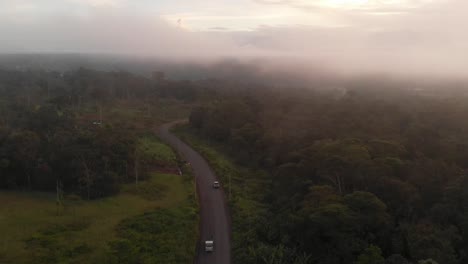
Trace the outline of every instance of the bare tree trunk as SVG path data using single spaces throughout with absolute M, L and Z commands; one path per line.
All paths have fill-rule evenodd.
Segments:
M 26 172 L 27 176 L 28 184 L 29 191 L 30 190 L 32 189 L 31 182 L 31 176 L 29 172 Z
M 62 205 L 61 196 L 61 192 L 59 180 L 58 178 L 56 181 L 56 207 L 57 211 L 56 214 L 59 215 L 59 210 L 61 203 Z
M 6 127 L 8 125 L 7 122 L 7 113 L 3 107 L 0 110 L 1 110 L 0 113 L 0 120 L 2 121 L 2 125 L 3 123 Z
M 134 167 L 135 173 L 135 183 L 137 187 L 138 184 L 139 174 L 139 170 L 138 166 L 139 168 L 138 153 L 136 149 L 135 151 Z
M 102 109 L 100 105 L 98 105 L 99 111 L 99 116 L 100 120 L 99 120 L 102 125 L 103 120 L 102 113 Z
M 31 190 L 32 189 L 31 178 L 31 174 L 29 170 L 30 166 L 29 167 L 30 163 L 31 162 L 26 162 L 24 165 L 23 170 L 26 176 L 27 183 L 28 187 L 28 190 Z
M 342 180 L 338 173 L 335 173 L 336 181 L 338 185 L 339 194 L 342 195 L 343 193 L 342 187 L 343 188 L 342 184 Z
M 150 117 L 151 117 L 151 108 L 149 100 L 146 104 L 147 112 L 147 116 Z
M 108 171 L 108 162 L 109 162 L 107 158 L 107 156 L 104 160 L 104 170 L 106 174 Z
M 82 101 L 82 97 L 80 96 L 78 96 L 78 110 L 81 110 Z
M 326 180 L 327 179 L 332 183 L 335 188 L 338 188 L 338 182 L 337 184 L 336 178 L 335 178 L 331 176 L 326 176 Z
M 342 195 L 343 193 L 344 183 L 343 185 L 343 180 L 339 174 L 335 172 L 333 176 L 330 175 L 325 177 L 327 179 L 332 183 L 334 187 L 338 189 L 339 194 Z
M 125 178 L 128 179 L 128 163 L 129 162 L 125 161 Z
M 82 162 L 82 166 L 83 165 L 85 169 L 86 179 L 87 195 L 87 199 L 90 200 L 90 190 L 91 178 L 89 169 L 84 159 L 85 158 L 81 158 Z
M 60 203 L 59 187 L 59 181 L 57 178 L 56 183 L 56 198 L 57 204 Z

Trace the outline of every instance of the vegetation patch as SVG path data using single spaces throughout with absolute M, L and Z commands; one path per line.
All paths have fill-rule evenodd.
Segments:
M 194 248 L 194 242 L 197 238 L 193 228 L 196 226 L 197 212 L 190 207 L 180 207 L 171 209 L 160 209 L 122 221 L 117 228 L 118 239 L 109 242 L 110 255 L 112 256 L 110 263 L 166 263 L 170 264 L 189 263 L 193 261 L 195 249 Z
M 185 172 L 185 176 L 153 173 L 147 181 L 140 182 L 137 190 L 134 183 L 121 186 L 122 190 L 118 195 L 102 199 L 91 201 L 82 200 L 78 197 L 67 196 L 62 205 L 57 205 L 55 201 L 55 195 L 47 193 L 0 192 L 0 200 L 2 204 L 0 210 L 0 263 L 112 263 L 113 259 L 109 250 L 109 242 L 123 238 L 121 230 L 126 229 L 129 219 L 147 214 L 152 217 L 158 215 L 160 210 L 162 215 L 169 214 L 173 216 L 174 225 L 163 233 L 168 237 L 172 233 L 176 233 L 179 228 L 184 228 L 185 236 L 180 242 L 180 247 L 191 247 L 187 251 L 195 252 L 195 239 L 187 240 L 187 237 L 196 237 L 198 225 L 196 198 L 194 192 L 194 188 L 190 172 Z M 172 251 L 167 251 L 166 255 L 176 254 L 181 248 L 176 248 Z M 185 218 L 185 214 L 191 215 L 190 222 Z M 131 243 L 137 246 L 142 241 L 134 241 Z M 150 189 L 157 185 L 153 195 Z M 159 234 L 156 238 L 162 238 L 164 234 Z M 178 223 L 179 219 L 183 222 Z
M 163 143 L 156 137 L 152 135 L 148 135 L 143 137 L 139 138 L 138 143 L 138 149 L 139 153 L 142 157 L 142 159 L 148 162 L 155 163 L 155 165 L 164 166 L 177 166 L 177 161 L 176 156 L 174 152 L 170 147 Z
M 287 94 L 274 90 L 241 92 L 237 95 L 226 91 L 220 99 L 195 108 L 189 119 L 190 133 L 204 139 L 202 145 L 214 146 L 237 162 L 230 178 L 233 192 L 233 219 L 239 218 L 239 205 L 247 205 L 251 199 L 263 205 L 264 212 L 256 215 L 258 225 L 234 225 L 234 239 L 244 232 L 244 242 L 253 246 L 234 254 L 236 263 L 309 263 L 313 264 L 416 263 L 431 259 L 437 263 L 451 264 L 468 263 L 467 209 L 468 153 L 466 132 L 468 123 L 461 117 L 468 114 L 467 96 L 443 94 L 431 96 L 421 96 L 410 91 L 394 90 L 376 86 L 366 88 L 349 86 L 345 95 L 337 97 L 328 92 L 290 89 Z M 237 163 L 250 168 L 268 171 L 267 184 L 256 186 L 254 182 L 261 178 L 251 175 L 245 181 Z M 228 173 L 226 165 L 202 146 L 201 151 L 219 170 L 218 174 Z M 249 194 L 246 200 L 236 200 L 239 191 Z
M 85 242 L 79 241 L 73 238 L 76 237 L 76 233 L 86 229 L 91 223 L 81 220 L 75 221 L 66 224 L 59 224 L 51 226 L 38 232 L 25 241 L 27 251 L 30 252 L 31 258 L 31 263 L 79 263 L 70 261 L 82 255 L 89 254 L 94 249 Z
M 150 180 L 151 181 L 145 184 L 136 185 L 134 184 L 125 186 L 122 191 L 128 193 L 138 196 L 151 201 L 158 200 L 164 197 L 167 191 L 168 191 L 168 187 L 165 185 L 161 184 L 157 182 L 153 182 Z

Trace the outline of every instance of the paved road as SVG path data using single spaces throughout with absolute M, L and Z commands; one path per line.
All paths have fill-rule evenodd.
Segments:
M 231 246 L 230 241 L 231 233 L 229 212 L 225 200 L 223 188 L 217 189 L 212 188 L 212 184 L 217 178 L 203 157 L 190 147 L 168 131 L 176 123 L 180 123 L 181 121 L 176 122 L 164 125 L 158 130 L 161 139 L 169 144 L 183 157 L 191 164 L 195 176 L 200 207 L 200 238 L 198 248 L 196 264 L 231 264 Z M 208 253 L 204 251 L 204 240 L 213 239 L 215 245 L 214 252 Z

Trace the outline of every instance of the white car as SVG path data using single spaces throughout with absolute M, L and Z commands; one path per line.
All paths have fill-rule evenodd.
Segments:
M 214 241 L 212 240 L 209 240 L 205 241 L 205 251 L 208 252 L 213 252 L 214 250 Z
M 220 183 L 218 181 L 214 181 L 213 184 L 213 188 L 217 189 L 220 188 Z

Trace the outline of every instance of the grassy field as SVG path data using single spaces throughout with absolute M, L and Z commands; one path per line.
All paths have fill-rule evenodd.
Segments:
M 167 175 L 158 175 L 158 181 L 154 182 L 157 186 L 167 182 L 166 186 L 172 186 L 173 188 L 165 191 L 164 200 L 165 206 L 133 217 L 127 218 L 119 223 L 117 227 L 117 238 L 109 242 L 110 254 L 111 258 L 106 259 L 106 263 L 163 263 L 168 264 L 191 263 L 194 259 L 198 234 L 198 208 L 193 183 L 193 177 L 188 168 L 185 168 L 183 176 Z
M 269 189 L 269 179 L 264 171 L 250 169 L 241 166 L 237 164 L 226 154 L 227 152 L 222 145 L 217 144 L 198 136 L 187 126 L 179 126 L 173 130 L 181 139 L 190 145 L 202 155 L 208 162 L 220 179 L 229 199 L 229 189 L 231 189 L 231 195 L 229 202 L 231 211 L 233 234 L 233 259 L 234 263 L 243 263 L 243 259 L 247 251 L 258 242 L 254 237 L 252 233 L 252 226 L 262 224 L 260 220 L 265 218 L 265 206 L 262 202 L 264 198 L 264 189 Z
M 138 142 L 141 156 L 151 173 L 149 179 L 139 182 L 138 186 L 131 184 L 121 186 L 121 192 L 115 196 L 92 201 L 84 201 L 75 196 L 66 197 L 62 205 L 57 205 L 55 194 L 51 193 L 13 192 L 0 191 L 0 264 L 7 263 L 191 263 L 194 257 L 198 226 L 197 207 L 193 179 L 189 170 L 185 168 L 183 176 L 164 174 L 158 168 L 177 168 L 177 158 L 174 151 L 150 133 L 156 126 L 165 122 L 186 117 L 190 111 L 191 105 L 168 99 L 164 99 L 149 104 L 128 100 L 100 106 L 90 105 L 80 110 L 80 124 L 88 126 L 102 116 L 103 124 L 117 126 L 143 135 Z
M 67 197 L 62 205 L 56 205 L 56 195 L 49 193 L 13 192 L 0 192 L 0 263 L 190 263 L 194 257 L 198 226 L 197 207 L 193 180 L 189 168 L 184 168 L 184 176 L 153 172 L 149 179 L 138 184 L 121 185 L 121 192 L 115 196 L 93 201 L 84 201 L 75 196 Z M 176 157 L 173 151 L 154 137 L 148 136 L 140 139 L 142 153 L 158 164 L 176 165 Z M 151 242 L 151 248 L 162 250 L 146 250 Z

